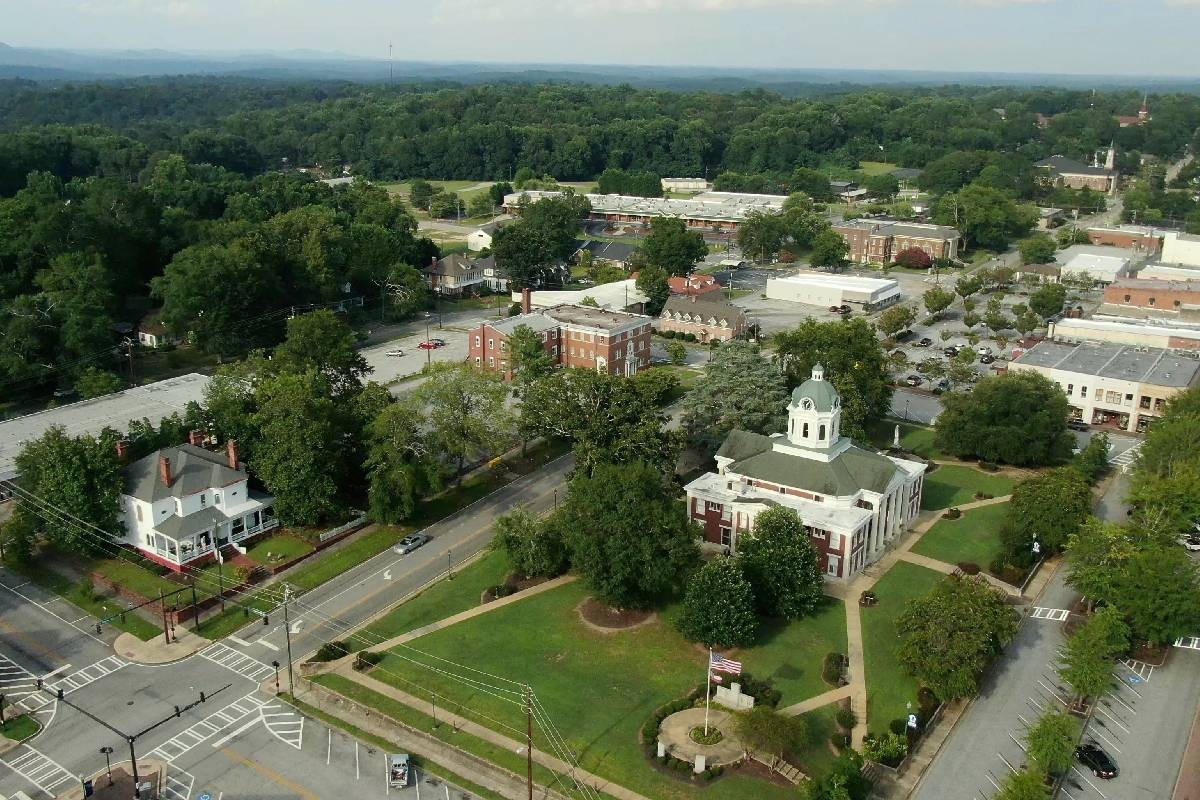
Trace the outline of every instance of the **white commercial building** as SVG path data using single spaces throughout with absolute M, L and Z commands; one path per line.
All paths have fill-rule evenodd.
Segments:
M 1196 281 L 1200 279 L 1200 266 L 1190 267 L 1179 265 L 1170 265 L 1162 263 L 1146 264 L 1135 276 L 1140 279 Z
M 711 189 L 711 185 L 705 178 L 661 178 L 661 188 L 666 192 L 702 192 Z
M 1192 327 L 1150 323 L 1145 321 L 1131 321 L 1097 318 L 1085 319 L 1065 318 L 1049 324 L 1048 338 L 1065 342 L 1101 342 L 1143 347 L 1183 350 L 1200 350 L 1200 329 Z
M 1077 344 L 1046 340 L 1041 342 L 1011 362 L 1009 369 L 1015 372 L 1030 371 L 1045 375 L 1065 392 L 1073 417 L 1086 423 L 1131 432 L 1143 432 L 1154 419 L 1161 416 L 1169 399 L 1197 383 L 1200 373 L 1200 356 L 1152 347 L 1135 347 L 1119 344 L 1089 342 Z
M 785 277 L 768 279 L 765 293 L 768 298 L 825 307 L 847 304 L 852 304 L 868 309 L 876 309 L 891 305 L 900 300 L 900 284 L 894 279 L 868 278 L 816 272 L 801 272 Z
M 1055 257 L 1061 265 L 1061 281 L 1083 280 L 1101 284 L 1108 284 L 1127 275 L 1134 255 L 1131 250 L 1105 246 L 1075 245 L 1065 249 Z
M 1200 267 L 1200 235 L 1188 234 L 1171 231 L 1163 233 L 1163 245 L 1161 258 L 1163 263 L 1196 267 Z
M 612 311 L 625 311 L 628 307 L 646 303 L 649 298 L 637 288 L 635 278 L 592 286 L 582 290 L 536 290 L 531 292 L 530 302 L 533 309 L 544 309 L 564 305 L 583 305 L 583 301 L 588 298 L 594 300 L 599 308 Z M 520 292 L 512 292 L 512 302 L 522 302 L 522 297 Z
M 719 192 L 706 192 L 687 199 L 647 198 L 613 194 L 585 194 L 591 206 L 588 216 L 590 220 L 638 227 L 648 225 L 652 219 L 668 217 L 681 218 L 689 228 L 714 233 L 732 233 L 750 212 L 780 213 L 786 196 L 777 195 Z M 564 192 L 551 190 L 529 190 L 505 195 L 504 211 L 518 216 L 526 205 L 548 198 L 559 197 Z

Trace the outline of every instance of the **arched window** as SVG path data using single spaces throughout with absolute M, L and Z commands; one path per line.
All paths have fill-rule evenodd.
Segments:
M 803 423 L 802 428 L 802 438 L 808 439 L 809 435 L 809 423 Z
M 818 437 L 818 441 L 824 441 L 826 433 L 826 426 L 823 424 L 819 426 Z

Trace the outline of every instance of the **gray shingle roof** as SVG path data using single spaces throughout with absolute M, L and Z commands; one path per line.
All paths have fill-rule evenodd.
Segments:
M 737 461 L 771 450 L 773 445 L 771 438 L 767 436 L 735 428 L 726 438 L 716 454 L 717 457 L 731 458 Z
M 161 449 L 129 465 L 125 471 L 125 493 L 145 502 L 152 502 L 171 497 L 182 498 L 207 489 L 223 487 L 246 479 L 245 471 L 229 469 L 224 453 L 216 453 L 188 444 Z M 171 485 L 167 486 L 162 480 L 159 471 L 159 460 L 163 455 L 170 460 Z
M 221 510 L 209 507 L 182 517 L 173 514 L 155 525 L 155 530 L 163 534 L 176 539 L 189 537 L 203 531 L 213 529 L 217 524 L 227 521 L 228 517 Z
M 685 296 L 681 295 L 673 295 L 668 298 L 663 309 L 664 314 L 669 312 L 687 315 L 698 314 L 705 318 L 713 317 L 719 320 L 723 319 L 735 326 L 745 320 L 745 312 L 740 308 L 719 297 L 720 292 L 712 292 L 715 297 L 710 297 L 706 294 Z
M 792 405 L 799 405 L 803 399 L 810 399 L 818 412 L 830 412 L 839 400 L 839 396 L 836 390 L 829 381 L 810 378 L 792 391 Z
M 1055 155 L 1035 163 L 1035 167 L 1047 168 L 1056 173 L 1063 174 L 1069 174 L 1099 176 L 1107 176 L 1112 175 L 1112 171 L 1102 167 L 1094 167 L 1060 155 Z

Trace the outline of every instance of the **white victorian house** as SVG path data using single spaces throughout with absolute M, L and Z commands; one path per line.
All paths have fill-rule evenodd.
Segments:
M 129 465 L 125 471 L 126 482 L 120 505 L 126 543 L 150 559 L 175 571 L 215 559 L 217 549 L 241 542 L 278 526 L 273 509 L 274 498 L 249 490 L 247 472 L 239 461 L 236 442 L 230 440 L 225 453 L 214 452 L 192 444 L 163 448 Z
M 840 397 L 818 364 L 812 371 L 812 377 L 794 390 L 788 408 L 787 432 L 768 436 L 734 429 L 716 454 L 717 472 L 701 476 L 686 486 L 689 517 L 703 527 L 705 541 L 736 553 L 740 536 L 752 536 L 757 515 L 771 507 L 782 506 L 797 512 L 819 554 L 822 568 L 828 579 L 847 580 L 878 559 L 919 513 L 926 464 L 882 454 L 841 435 Z

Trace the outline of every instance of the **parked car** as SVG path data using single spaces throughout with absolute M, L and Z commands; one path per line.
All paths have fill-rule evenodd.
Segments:
M 1200 536 L 1194 535 L 1190 535 L 1180 539 L 1180 545 L 1181 543 L 1188 552 L 1200 552 Z
M 394 552 L 401 555 L 407 554 L 422 546 L 430 541 L 430 537 L 424 534 L 417 533 L 406 536 L 394 547 Z
M 431 340 L 420 342 L 418 346 L 420 349 L 427 350 L 437 349 L 440 346 L 436 344 Z
M 1082 420 L 1078 419 L 1071 419 L 1067 421 L 1067 427 L 1072 430 L 1079 431 L 1087 431 L 1090 429 L 1089 425 Z
M 849 305 L 843 304 L 839 307 L 839 311 L 843 314 L 847 314 L 851 313 L 852 309 Z
M 980 363 L 985 364 L 990 364 L 996 361 L 995 357 L 989 354 L 982 354 L 979 359 Z
M 991 355 L 993 351 L 990 347 L 983 345 L 979 345 L 976 349 L 976 353 L 980 356 Z
M 936 393 L 941 393 L 949 390 L 950 386 L 949 381 L 944 378 L 937 380 L 933 390 Z
M 1115 778 L 1119 772 L 1117 766 L 1110 756 L 1100 747 L 1092 742 L 1082 744 L 1075 749 L 1075 754 L 1080 763 L 1092 771 L 1095 776 L 1106 780 Z
M 827 309 L 831 313 L 841 313 L 841 306 L 837 305 L 832 305 Z
M 906 384 L 911 387 L 915 387 L 919 386 L 924 382 L 920 375 L 913 374 L 908 376 L 905 380 Z
M 919 340 L 914 346 L 921 347 L 930 347 L 933 343 L 933 339 L 926 337 Z
M 441 347 L 446 346 L 447 342 L 443 339 L 439 338 L 434 338 L 430 340 L 434 345 L 436 347 Z
M 385 355 L 389 357 L 400 357 L 404 356 L 404 351 L 400 349 L 394 349 L 396 350 L 387 351 Z
M 944 356 L 945 355 L 948 357 L 952 357 L 956 356 L 959 350 L 958 346 L 948 346 L 943 349 Z

